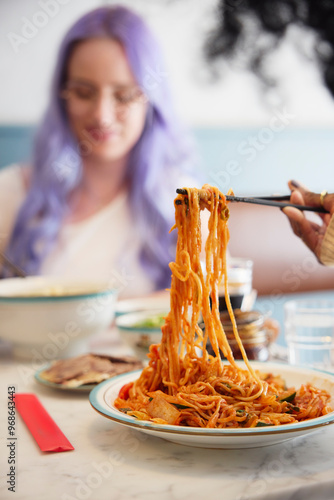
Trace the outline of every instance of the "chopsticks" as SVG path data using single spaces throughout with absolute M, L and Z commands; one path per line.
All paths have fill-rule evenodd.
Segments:
M 226 200 L 236 202 L 251 203 L 255 204 L 262 205 L 277 207 L 281 208 L 288 207 L 296 208 L 303 211 L 308 211 L 322 213 L 330 213 L 322 207 L 313 207 L 295 204 L 281 202 L 279 201 L 275 201 L 271 199 L 255 198 L 239 197 L 226 195 Z
M 283 201 L 291 198 L 287 195 L 279 196 L 257 197 L 241 197 L 226 195 L 225 197 L 227 201 L 236 202 L 248 203 L 260 205 L 270 206 L 277 207 L 281 208 L 288 207 L 296 208 L 303 211 L 308 211 L 320 213 L 330 213 L 322 207 L 313 207 L 295 204 L 287 203 Z M 203 190 L 199 190 L 200 197 L 204 199 L 208 198 L 207 192 Z M 176 191 L 178 194 L 187 195 L 187 191 L 184 189 L 177 189 Z
M 15 406 L 41 450 L 44 452 L 60 452 L 73 450 L 75 449 L 40 402 L 36 395 L 28 393 L 15 393 Z
M 265 200 L 282 201 L 286 201 L 290 200 L 290 195 L 288 194 L 286 195 L 281 195 L 263 196 L 253 196 L 252 198 Z

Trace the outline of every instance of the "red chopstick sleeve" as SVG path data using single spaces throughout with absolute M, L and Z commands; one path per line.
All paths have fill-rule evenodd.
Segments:
M 58 452 L 74 450 L 74 448 L 60 429 L 44 408 L 37 397 L 33 394 L 23 393 L 19 393 L 15 395 L 15 406 L 42 451 L 47 452 Z

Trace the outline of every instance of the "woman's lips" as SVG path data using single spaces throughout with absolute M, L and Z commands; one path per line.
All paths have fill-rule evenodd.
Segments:
M 120 134 L 114 130 L 109 130 L 97 128 L 86 128 L 85 130 L 91 139 L 96 143 L 101 143 L 109 141 L 115 138 Z

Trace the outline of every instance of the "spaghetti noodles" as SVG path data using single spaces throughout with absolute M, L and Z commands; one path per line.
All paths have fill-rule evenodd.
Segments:
M 224 195 L 216 188 L 204 184 L 203 189 L 186 188 L 187 195 L 178 195 L 175 201 L 175 227 L 178 231 L 178 237 L 175 262 L 171 263 L 172 279 L 170 293 L 170 311 L 163 326 L 161 343 L 150 347 L 149 362 L 137 380 L 121 390 L 114 404 L 118 409 L 139 419 L 148 420 L 158 423 L 212 428 L 237 427 L 249 427 L 284 424 L 316 417 L 330 412 L 329 394 L 308 384 L 304 385 L 297 391 L 285 388 L 283 380 L 270 374 L 264 374 L 254 370 L 249 362 L 238 333 L 227 289 L 226 250 L 229 237 L 227 222 L 229 213 Z M 224 280 L 226 301 L 233 328 L 234 334 L 246 366 L 242 369 L 235 361 L 220 319 L 218 305 L 218 288 L 222 279 Z M 203 208 L 209 210 L 208 235 L 205 245 L 205 274 L 202 269 L 200 257 L 202 244 L 200 212 Z M 206 329 L 204 335 L 198 324 L 201 312 Z M 208 354 L 206 346 L 209 339 L 215 355 Z M 224 354 L 229 363 L 222 363 L 220 351 Z

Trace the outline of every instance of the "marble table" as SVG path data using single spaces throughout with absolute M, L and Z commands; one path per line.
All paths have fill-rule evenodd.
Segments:
M 135 500 L 287 500 L 334 500 L 334 424 L 304 438 L 295 438 L 278 445 L 260 448 L 227 450 L 201 449 L 174 444 L 119 425 L 99 415 L 90 405 L 87 394 L 68 392 L 50 389 L 38 383 L 33 376 L 38 367 L 12 359 L 9 352 L 4 352 L 0 358 L 0 450 L 0 498 L 20 500 Z M 9 470 L 8 458 L 7 395 L 9 386 L 14 386 L 17 392 L 35 393 L 74 447 L 74 451 L 59 453 L 45 453 L 41 452 L 18 413 L 16 413 L 15 474 L 15 493 L 8 490 L 7 477 Z M 104 347 L 104 352 L 119 352 L 123 349 L 114 335 Z M 101 339 L 91 348 L 101 352 L 103 343 Z

